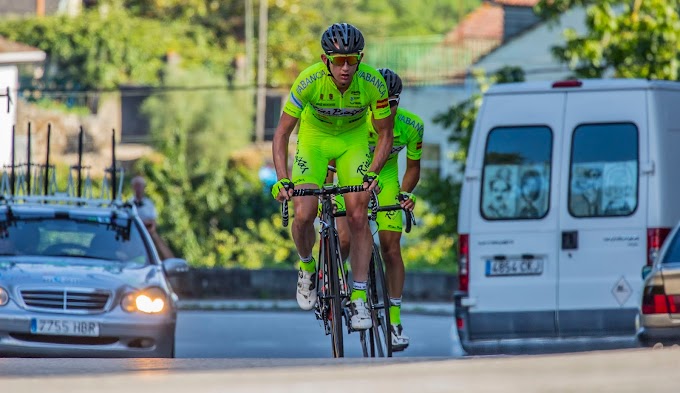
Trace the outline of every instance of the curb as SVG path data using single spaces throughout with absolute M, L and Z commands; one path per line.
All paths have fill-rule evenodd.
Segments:
M 179 310 L 223 311 L 295 311 L 306 312 L 299 308 L 296 301 L 292 300 L 253 300 L 249 299 L 237 300 L 223 299 L 203 300 L 188 299 L 177 301 Z M 406 313 L 427 315 L 454 316 L 454 304 L 442 302 L 406 302 L 402 304 L 402 312 Z

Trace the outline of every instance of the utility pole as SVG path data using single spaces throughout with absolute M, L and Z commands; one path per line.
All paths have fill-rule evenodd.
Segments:
M 259 17 L 258 52 L 257 90 L 256 119 L 256 142 L 264 142 L 264 125 L 266 105 L 266 82 L 267 78 L 266 71 L 267 49 L 268 23 L 268 0 L 260 0 Z
M 39 17 L 41 17 L 45 15 L 45 0 L 36 0 L 36 15 Z
M 252 0 L 245 0 L 245 31 L 246 59 L 244 81 L 248 86 L 252 83 L 252 79 L 253 74 L 252 69 L 254 57 L 253 48 L 253 31 L 254 27 L 253 18 L 253 4 Z

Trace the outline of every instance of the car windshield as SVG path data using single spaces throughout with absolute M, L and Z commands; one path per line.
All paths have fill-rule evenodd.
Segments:
M 680 243 L 679 236 L 680 232 L 676 232 L 676 234 L 673 239 L 667 239 L 671 241 L 663 257 L 662 264 L 676 263 L 680 263 Z
M 72 257 L 149 264 L 149 256 L 144 242 L 136 225 L 131 225 L 130 240 L 117 239 L 117 232 L 105 223 L 91 221 L 68 219 L 53 219 L 23 220 L 19 219 L 8 226 L 6 238 L 0 238 L 0 255 L 7 256 L 39 256 Z

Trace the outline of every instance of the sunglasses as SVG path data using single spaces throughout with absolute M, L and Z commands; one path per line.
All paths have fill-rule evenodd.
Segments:
M 331 63 L 337 66 L 343 66 L 346 61 L 348 65 L 352 66 L 358 64 L 361 58 L 361 54 L 357 55 L 338 55 L 334 56 L 328 55 L 327 56 Z
M 394 98 L 389 98 L 388 101 L 390 107 L 394 107 L 398 105 L 400 100 L 400 98 L 398 97 L 392 97 Z

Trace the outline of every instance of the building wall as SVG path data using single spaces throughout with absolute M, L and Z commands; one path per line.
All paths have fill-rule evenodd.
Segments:
M 568 69 L 553 58 L 551 51 L 552 46 L 564 44 L 563 31 L 567 28 L 572 28 L 580 35 L 586 33 L 585 20 L 585 10 L 581 8 L 574 8 L 564 13 L 554 26 L 542 23 L 512 39 L 487 55 L 470 68 L 480 68 L 491 74 L 504 66 L 518 66 L 523 68 L 526 73 L 527 80 L 552 80 L 564 78 L 570 74 Z
M 18 88 L 18 75 L 17 66 L 0 66 L 0 166 L 9 164 L 11 156 L 11 137 L 12 127 L 16 121 L 16 109 L 17 97 L 16 93 Z M 5 97 L 8 86 L 10 89 L 11 103 L 8 110 L 8 97 Z
M 450 129 L 445 129 L 439 124 L 434 123 L 434 118 L 438 115 L 447 111 L 452 106 L 466 99 L 471 95 L 472 91 L 463 85 L 447 85 L 445 86 L 405 87 L 401 95 L 400 107 L 410 111 L 420 116 L 424 123 L 424 135 L 423 142 L 424 146 L 430 145 L 430 149 L 424 149 L 421 161 L 421 167 L 425 169 L 434 169 L 435 164 L 439 166 L 439 172 L 442 177 L 458 175 L 458 165 L 452 161 L 452 155 L 456 147 L 448 141 L 451 131 Z M 402 179 L 406 164 L 406 155 L 401 153 L 399 159 L 400 179 Z M 434 147 L 439 145 L 439 156 L 436 163 L 433 151 Z

